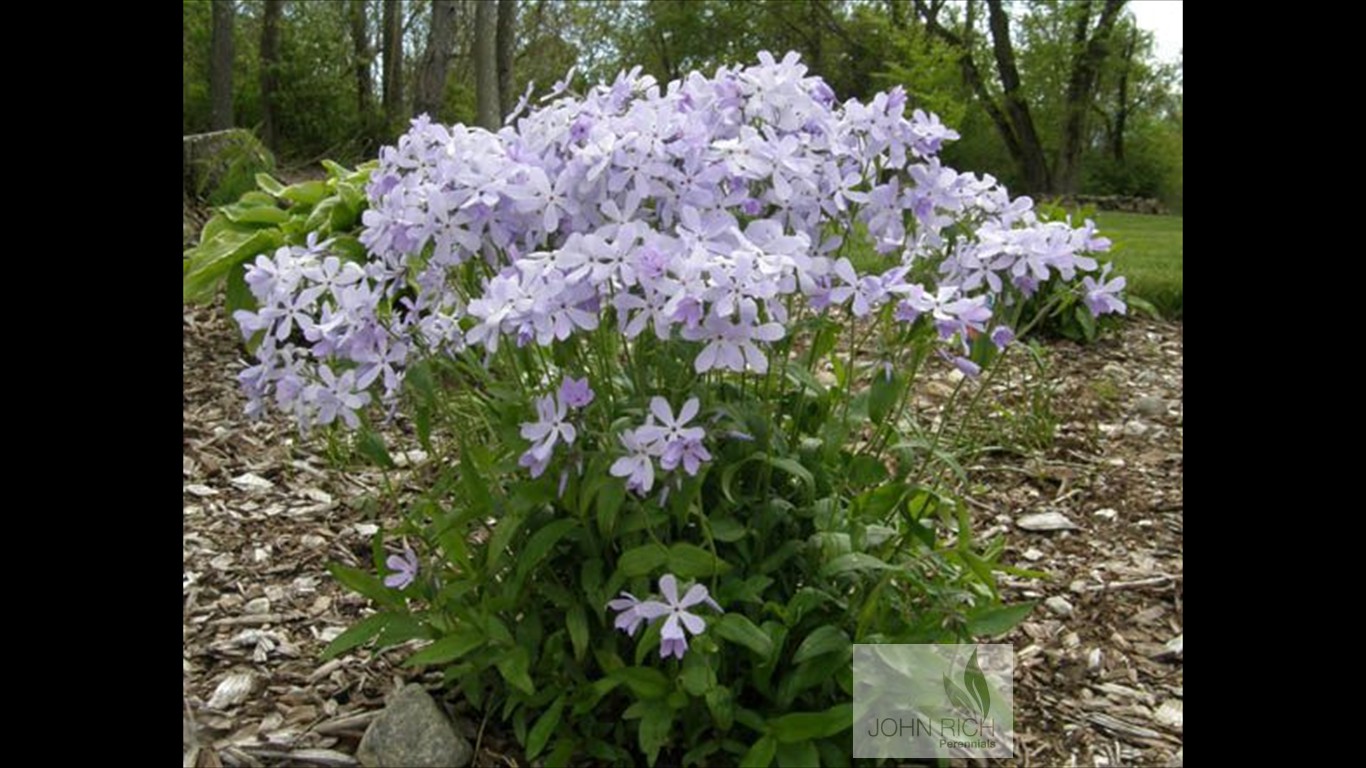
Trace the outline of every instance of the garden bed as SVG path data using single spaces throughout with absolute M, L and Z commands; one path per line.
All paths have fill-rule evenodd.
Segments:
M 1006 533 L 1010 563 L 1051 574 L 1048 581 L 1007 577 L 1007 600 L 1037 599 L 1036 611 L 1005 639 L 1016 647 L 1017 765 L 1165 765 L 1180 761 L 1183 665 L 1179 646 L 1182 630 L 1183 411 L 1182 325 L 1131 320 L 1117 333 L 1088 348 L 1062 342 L 1049 346 L 1050 376 L 1058 384 L 1050 409 L 1036 414 L 1039 430 L 1055 424 L 1056 435 L 1046 449 L 987 452 L 969 463 L 971 485 L 965 490 L 983 536 Z M 327 458 L 327 440 L 300 438 L 293 424 L 275 418 L 249 423 L 235 379 L 241 356 L 237 332 L 223 319 L 221 307 L 184 309 L 183 610 L 185 696 L 205 764 L 350 765 L 361 735 L 389 692 L 414 673 L 398 666 L 405 648 L 376 655 L 361 649 L 324 664 L 319 659 L 324 645 L 369 610 L 366 600 L 342 588 L 326 571 L 328 562 L 367 563 L 373 526 L 392 527 L 398 511 L 362 500 L 376 496 L 386 479 L 376 470 L 340 469 Z M 523 765 L 514 740 L 474 713 L 457 711 L 456 723 L 477 746 L 475 765 Z M 1021 515 L 1056 510 L 1076 526 L 1073 530 L 1034 533 L 1018 527 Z M 390 447 L 403 459 L 417 444 L 395 434 Z M 950 388 L 945 380 L 921 387 L 927 398 L 941 397 Z M 416 680 L 435 684 L 439 673 Z

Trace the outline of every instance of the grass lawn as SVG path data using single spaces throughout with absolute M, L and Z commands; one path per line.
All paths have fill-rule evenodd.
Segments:
M 1114 212 L 1099 212 L 1096 217 L 1100 233 L 1113 241 L 1114 245 L 1107 258 L 1114 262 L 1116 270 L 1127 278 L 1127 291 L 1150 302 L 1167 318 L 1181 318 L 1183 309 L 1183 217 L 1133 214 Z

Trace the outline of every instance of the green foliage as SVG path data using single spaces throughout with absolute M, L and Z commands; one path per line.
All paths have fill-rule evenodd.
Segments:
M 1126 276 L 1128 293 L 1145 301 L 1164 317 L 1178 320 L 1183 314 L 1183 216 L 1159 216 L 1110 212 L 1103 212 L 1097 216 L 1101 232 L 1114 242 L 1112 253 L 1117 272 Z
M 257 174 L 255 181 L 260 190 L 245 193 L 237 202 L 221 206 L 205 225 L 198 245 L 184 252 L 183 275 L 183 301 L 191 303 L 205 303 L 213 299 L 220 287 L 227 285 L 227 312 L 254 307 L 254 301 L 242 281 L 244 265 L 260 254 L 269 253 L 282 246 L 306 244 L 311 234 L 319 240 L 332 239 L 338 252 L 364 262 L 366 252 L 356 238 L 362 213 L 368 205 L 364 190 L 375 162 L 367 164 L 354 171 L 327 160 L 328 177 L 324 180 L 312 180 L 286 186 L 267 174 Z
M 961 472 L 948 445 L 915 426 L 907 402 L 924 356 L 909 352 L 933 341 L 928 324 L 913 333 L 891 323 L 889 306 L 871 327 L 880 344 L 905 354 L 890 379 L 880 365 L 856 364 L 839 353 L 847 386 L 828 390 L 793 361 L 750 383 L 760 391 L 742 395 L 728 384 L 716 386 L 701 414 L 720 433 L 742 431 L 754 439 L 720 441 L 713 461 L 694 477 L 680 476 L 666 497 L 634 495 L 608 469 L 619 451 L 582 433 L 574 448 L 584 471 L 529 479 L 518 465 L 518 425 L 535 418 L 525 394 L 490 385 L 479 355 L 458 358 L 409 378 L 409 405 L 429 413 L 428 438 L 435 453 L 426 473 L 428 490 L 407 504 L 406 522 L 398 532 L 428 556 L 414 585 L 374 596 L 377 578 L 341 571 L 349 586 L 376 599 L 386 616 L 405 616 L 401 637 L 424 636 L 434 640 L 407 659 L 408 666 L 435 667 L 477 707 L 504 719 L 528 752 L 554 762 L 603 761 L 683 764 L 818 764 L 848 753 L 851 644 L 950 641 L 1003 633 L 1025 616 L 1030 606 L 1005 609 L 997 596 L 994 573 L 1002 568 L 1000 542 L 974 542 L 968 509 L 950 493 Z M 660 621 L 631 637 L 615 630 L 607 603 L 622 592 L 649 594 L 665 572 L 706 586 L 725 612 L 701 611 L 708 624 L 681 659 L 659 659 Z M 642 339 L 631 354 L 643 377 L 689 391 L 701 385 L 680 342 Z M 580 413 L 585 426 L 636 421 L 627 383 L 595 383 L 599 396 Z M 393 618 L 370 618 L 333 642 L 332 655 L 384 638 Z M 487 420 L 481 424 L 450 416 L 448 400 L 479 389 Z M 535 346 L 501 351 L 499 360 L 521 371 L 548 364 Z M 586 345 L 608 352 L 617 332 L 605 325 Z M 858 441 L 850 437 L 875 411 L 879 416 Z

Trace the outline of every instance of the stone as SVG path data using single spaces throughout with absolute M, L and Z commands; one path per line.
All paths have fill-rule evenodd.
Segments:
M 1147 434 L 1151 430 L 1150 426 L 1139 420 L 1132 420 L 1125 423 L 1123 430 L 1123 435 L 1131 437 L 1141 437 Z
M 1149 418 L 1155 418 L 1166 414 L 1167 410 L 1167 406 L 1166 401 L 1161 398 L 1149 396 L 1139 397 L 1135 404 L 1135 410 L 1140 414 Z
M 1072 530 L 1077 528 L 1076 524 L 1071 521 L 1061 513 L 1055 510 L 1050 510 L 1042 512 L 1029 514 L 1021 517 L 1016 521 L 1016 525 L 1024 530 L 1037 532 L 1044 531 Z
M 1072 615 L 1074 609 L 1072 605 L 1066 598 L 1059 596 L 1054 596 L 1048 598 L 1045 602 L 1045 607 L 1054 614 L 1060 617 L 1068 617 Z
M 1040 560 L 1044 557 L 1044 553 L 1036 548 L 1031 547 L 1025 550 L 1022 555 L 1025 559 L 1032 562 Z
M 1118 515 L 1117 511 L 1111 508 L 1105 508 L 1096 511 L 1092 514 L 1096 517 L 1099 517 L 1111 521 L 1115 520 Z
M 361 765 L 370 768 L 407 766 L 413 768 L 463 768 L 472 761 L 473 751 L 470 743 L 456 732 L 453 725 L 422 686 L 412 682 L 390 697 L 385 709 L 368 727 L 357 750 L 356 756 Z
M 1168 699 L 1158 708 L 1154 715 L 1154 719 L 1162 725 L 1179 730 L 1183 730 L 1183 701 L 1175 699 Z

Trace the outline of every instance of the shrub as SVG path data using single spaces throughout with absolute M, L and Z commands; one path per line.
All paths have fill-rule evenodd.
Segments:
M 334 574 L 380 608 L 331 643 L 333 656 L 373 640 L 379 648 L 428 638 L 407 664 L 435 666 L 475 705 L 506 720 L 531 760 L 549 750 L 549 764 L 583 760 L 697 763 L 847 764 L 851 643 L 940 641 L 1003 633 L 1031 608 L 1001 605 L 994 584 L 1002 543 L 975 541 L 968 511 L 952 490 L 962 472 L 942 439 L 947 413 L 927 425 L 911 406 L 918 376 L 929 366 L 957 366 L 961 390 L 1009 344 L 1030 295 L 1042 284 L 1063 286 L 1097 314 L 1124 309 L 1116 284 L 1094 283 L 1094 228 L 1044 221 L 993 181 L 944 168 L 935 155 L 955 133 L 919 110 L 907 119 L 901 90 L 843 104 L 791 54 L 779 61 L 764 53 L 757 64 L 661 85 L 633 70 L 578 97 L 559 87 L 538 111 L 519 110 L 499 133 L 418 119 L 371 173 L 361 235 L 365 260 L 318 237 L 257 257 L 244 277 L 257 306 L 235 313 L 258 361 L 240 374 L 254 413 L 278 408 L 306 429 L 338 425 L 361 430 L 360 449 L 384 465 L 391 460 L 368 422 L 375 413 L 405 413 L 434 459 L 425 492 L 406 504 L 406 523 L 375 544 L 374 572 L 336 565 Z M 860 273 L 847 257 L 865 239 L 886 267 Z

